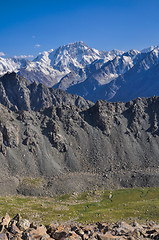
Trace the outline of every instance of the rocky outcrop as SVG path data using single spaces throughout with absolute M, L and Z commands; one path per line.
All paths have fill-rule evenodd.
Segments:
M 145 224 L 141 225 L 135 221 L 130 224 L 125 222 L 109 223 L 105 223 L 87 224 L 82 224 L 71 222 L 73 223 L 62 223 L 64 224 L 56 223 L 52 223 L 46 226 L 42 225 L 38 225 L 23 218 L 18 214 L 12 219 L 10 217 L 7 213 L 2 219 L 0 223 L 0 239 L 4 239 L 8 240 L 12 239 L 35 240 L 33 239 L 42 240 L 52 240 L 50 239 L 59 240 L 88 240 L 92 239 L 105 240 L 110 240 L 114 239 L 119 240 L 152 239 L 159 239 L 159 226 L 152 222 L 149 222 Z
M 83 191 L 89 188 L 95 188 L 99 187 L 108 188 L 131 187 L 159 186 L 159 171 L 158 167 L 159 143 L 159 97 L 141 98 L 125 103 L 112 103 L 100 100 L 93 104 L 84 100 L 83 98 L 65 93 L 63 91 L 50 89 L 36 83 L 30 84 L 24 79 L 14 74 L 7 74 L 1 81 L 5 91 L 7 104 L 0 97 L 0 156 L 1 162 L 0 175 L 1 179 L 0 184 L 0 194 L 13 193 L 17 193 L 33 195 L 50 195 L 58 193 L 77 191 Z M 33 181 L 38 178 L 41 181 Z M 9 89 L 13 87 L 13 92 Z M 26 177 L 28 180 L 26 184 Z
M 29 81 L 13 72 L 12 73 L 8 73 L 2 77 L 0 79 L 0 103 L 13 110 L 13 111 L 20 110 L 32 110 L 36 111 L 53 105 L 58 106 L 63 104 L 71 106 L 71 105 L 75 105 L 80 108 L 87 108 L 93 104 L 89 101 L 84 100 L 82 97 L 76 96 L 71 95 L 66 93 L 62 90 L 57 89 L 49 88 L 42 84 L 37 84 L 36 82 L 30 83 Z

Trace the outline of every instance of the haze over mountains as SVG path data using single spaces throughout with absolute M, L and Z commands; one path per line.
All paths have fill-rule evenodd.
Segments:
M 158 85 L 159 53 L 159 46 L 153 46 L 142 51 L 132 50 L 125 52 L 116 50 L 108 51 L 100 51 L 88 47 L 84 42 L 76 42 L 62 46 L 54 50 L 46 51 L 38 55 L 34 60 L 30 61 L 26 59 L 18 58 L 6 58 L 0 57 L 0 74 L 1 76 L 8 72 L 14 71 L 27 79 L 31 82 L 35 81 L 44 84 L 49 87 L 59 88 L 73 94 L 79 95 L 95 103 L 99 99 L 110 101 L 121 101 L 125 102 L 133 99 L 137 97 L 149 97 L 153 95 L 159 95 Z

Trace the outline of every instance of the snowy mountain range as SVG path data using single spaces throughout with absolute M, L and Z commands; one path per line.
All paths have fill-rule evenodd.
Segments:
M 124 52 L 115 50 L 108 52 L 95 50 L 97 49 L 90 48 L 82 42 L 77 42 L 62 46 L 54 50 L 52 49 L 49 51 L 45 51 L 37 56 L 34 60 L 30 61 L 25 59 L 17 58 L 6 58 L 0 57 L 0 75 L 4 75 L 5 73 L 14 71 L 25 77 L 32 82 L 35 81 L 42 83 L 50 87 L 59 82 L 63 77 L 72 72 L 80 75 L 81 70 L 85 75 L 85 67 L 90 64 L 96 60 L 100 60 L 101 59 L 105 62 L 113 59 L 116 55 L 120 55 Z
M 60 88 L 72 94 L 76 94 L 94 102 L 99 99 L 111 101 L 128 101 L 138 97 L 146 97 L 154 95 L 159 95 L 158 85 L 159 71 L 159 46 L 154 46 L 140 51 L 136 50 L 132 50 L 125 52 L 117 50 L 107 51 L 99 51 L 93 48 L 89 48 L 84 42 L 77 42 L 62 46 L 54 50 L 52 49 L 39 54 L 34 60 L 30 61 L 24 58 L 8 58 L 0 57 L 0 75 L 2 76 L 8 72 L 15 72 L 29 80 L 31 82 L 35 81 L 44 84 L 49 87 Z

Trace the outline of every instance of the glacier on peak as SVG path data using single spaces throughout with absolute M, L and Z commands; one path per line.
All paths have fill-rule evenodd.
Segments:
M 122 90 L 124 88 L 129 90 L 130 87 L 134 89 L 133 83 L 137 85 L 137 81 L 143 81 L 141 85 L 144 85 L 144 78 L 147 79 L 147 84 L 151 83 L 150 82 L 149 78 L 151 78 L 150 73 L 155 76 L 154 79 L 158 78 L 157 74 L 159 66 L 159 46 L 152 46 L 149 48 L 140 51 L 132 49 L 126 52 L 114 49 L 110 51 L 100 51 L 94 48 L 88 47 L 84 42 L 80 41 L 81 42 L 70 43 L 51 50 L 39 53 L 37 57 L 32 60 L 30 60 L 19 58 L 12 58 L 0 57 L 0 74 L 1 76 L 8 72 L 14 71 L 32 82 L 34 81 L 45 84 L 47 86 L 62 89 L 70 93 L 83 96 L 83 97 L 92 101 L 95 101 L 100 98 L 104 100 L 120 100 L 119 91 L 124 100 L 129 99 L 129 96 L 125 97 L 126 91 Z M 139 88 L 137 86 L 134 91 L 130 91 L 128 95 L 137 96 L 132 94 Z M 153 66 L 155 70 L 153 74 Z
M 83 41 L 78 41 L 80 42 L 71 43 L 59 47 L 55 49 L 53 49 L 39 53 L 37 57 L 32 60 L 13 58 L 0 58 L 0 75 L 4 75 L 5 73 L 14 71 L 25 77 L 32 82 L 33 81 L 41 82 L 50 87 L 59 82 L 63 77 L 72 72 L 73 72 L 77 75 L 78 81 L 83 81 L 84 77 L 80 77 L 81 71 L 85 72 L 85 67 L 90 65 L 94 61 L 103 59 L 104 62 L 114 59 L 118 55 L 124 54 L 123 52 L 118 50 L 104 51 L 100 51 L 96 49 L 88 47 Z

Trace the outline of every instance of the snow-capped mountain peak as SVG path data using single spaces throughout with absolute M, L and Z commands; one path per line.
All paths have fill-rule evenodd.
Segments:
M 39 54 L 34 60 L 30 62 L 26 68 L 20 70 L 21 74 L 27 78 L 32 81 L 32 80 L 45 82 L 46 85 L 51 86 L 58 82 L 66 75 L 72 72 L 78 72 L 82 69 L 89 65 L 93 62 L 97 60 L 103 59 L 104 62 L 114 59 L 118 55 L 124 54 L 122 51 L 114 50 L 106 52 L 107 51 L 99 51 L 96 49 L 88 47 L 84 42 L 80 41 L 81 42 L 70 43 L 66 45 L 61 46 L 55 49 L 52 49 Z M 83 81 L 83 78 L 79 77 L 79 81 Z M 44 80 L 42 81 L 42 75 L 44 75 Z
M 112 60 L 117 56 L 123 55 L 123 51 L 114 50 L 110 51 L 100 51 L 94 48 L 89 47 L 82 41 L 78 41 L 80 42 L 71 43 L 59 47 L 55 49 L 51 49 L 51 50 L 40 53 L 34 60 L 30 61 L 25 60 L 21 59 L 5 58 L 1 58 L 0 63 L 0 71 L 1 75 L 2 75 L 9 71 L 10 72 L 14 71 L 19 73 L 31 81 L 36 81 L 44 83 L 48 86 L 52 86 L 60 81 L 63 77 L 72 72 L 75 72 L 78 76 L 78 81 L 82 81 L 86 77 L 85 74 L 86 74 L 84 69 L 88 66 L 94 61 L 101 60 L 105 63 Z
M 159 48 L 159 46 L 157 45 L 153 46 L 151 46 L 147 48 L 145 48 L 142 50 L 140 51 L 143 53 L 147 53 L 152 51 L 157 48 Z
M 30 61 L 25 58 L 6 58 L 0 57 L 0 76 L 1 76 L 7 73 L 8 72 L 17 72 L 22 68 L 27 66 L 27 63 L 28 65 Z
M 138 81 L 143 85 L 143 90 L 141 92 L 140 96 L 146 96 L 145 92 L 148 92 L 148 88 L 152 89 L 153 79 L 156 85 L 153 90 L 157 91 L 158 87 L 156 80 L 159 75 L 159 46 L 152 46 L 141 51 L 132 49 L 126 52 L 114 49 L 110 51 L 100 51 L 94 48 L 88 47 L 84 42 L 80 41 L 81 42 L 70 43 L 51 50 L 40 53 L 34 60 L 30 61 L 25 58 L 10 58 L 0 57 L 0 74 L 1 76 L 8 72 L 16 72 L 32 82 L 34 81 L 39 82 L 51 87 L 59 88 L 74 94 L 80 95 L 92 101 L 97 101 L 100 97 L 104 100 L 116 99 L 129 100 L 131 95 L 136 97 L 139 86 Z M 148 86 L 144 87 L 146 81 Z M 125 92 L 129 90 L 129 95 Z M 137 87 L 133 87 L 135 83 Z M 125 88 L 127 90 L 121 90 Z M 121 97 L 123 93 L 123 99 Z

